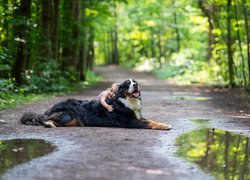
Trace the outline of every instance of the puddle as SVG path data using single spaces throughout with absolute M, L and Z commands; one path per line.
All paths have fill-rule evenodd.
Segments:
M 204 128 L 205 129 L 196 130 L 186 134 L 179 136 L 176 141 L 179 148 L 177 155 L 191 162 L 198 164 L 204 171 L 209 173 L 216 177 L 216 179 L 250 179 L 250 143 L 248 137 L 221 130 L 215 130 Z
M 203 125 L 201 124 L 206 124 L 211 120 L 207 119 L 192 119 L 191 121 L 197 124 Z
M 31 160 L 31 159 L 46 155 L 47 154 L 54 151 L 55 150 L 55 146 L 53 146 L 49 143 L 43 140 L 37 139 L 15 139 L 11 140 L 3 140 L 5 141 L 0 140 L 0 174 L 1 174 L 6 170 L 18 164 L 20 164 Z
M 164 99 L 171 100 L 191 100 L 202 101 L 211 100 L 212 98 L 213 97 L 199 96 L 184 96 L 174 95 L 172 96 L 165 96 Z

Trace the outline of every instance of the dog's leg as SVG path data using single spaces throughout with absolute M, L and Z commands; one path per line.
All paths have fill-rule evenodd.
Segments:
M 172 126 L 164 123 L 160 123 L 153 120 L 150 120 L 143 118 L 139 119 L 136 119 L 129 124 L 128 128 L 133 128 L 146 129 L 163 130 L 169 130 L 173 127 Z
M 173 127 L 172 126 L 164 123 L 160 123 L 152 120 L 145 120 L 143 121 L 147 122 L 147 128 L 157 130 L 169 130 Z
M 77 125 L 83 127 L 84 127 L 84 123 L 80 120 L 77 119 L 76 122 L 77 120 Z
M 64 125 L 67 126 L 73 127 L 76 126 L 84 126 L 84 125 L 80 120 L 76 119 L 72 119 L 71 121 Z
M 58 126 L 60 126 L 60 125 L 57 121 L 58 117 L 64 113 L 62 112 L 56 112 L 58 113 L 53 113 L 53 114 L 49 116 L 45 116 L 43 123 L 43 124 L 45 127 L 54 128 Z
M 47 120 L 43 122 L 43 124 L 44 126 L 49 128 L 53 128 L 57 127 L 56 124 L 53 120 Z

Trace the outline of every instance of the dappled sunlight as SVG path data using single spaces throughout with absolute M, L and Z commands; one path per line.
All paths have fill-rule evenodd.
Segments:
M 155 64 L 155 58 L 147 58 L 143 57 L 145 58 L 142 57 L 140 60 L 140 63 L 137 63 L 136 67 L 135 68 L 136 71 L 141 72 L 149 72 L 153 70 L 154 70 Z

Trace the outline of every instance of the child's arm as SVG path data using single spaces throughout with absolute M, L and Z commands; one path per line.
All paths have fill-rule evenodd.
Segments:
M 101 97 L 100 100 L 101 105 L 106 108 L 109 112 L 112 112 L 114 110 L 112 106 L 107 104 L 105 100 L 107 99 L 108 95 L 109 92 L 104 92 Z

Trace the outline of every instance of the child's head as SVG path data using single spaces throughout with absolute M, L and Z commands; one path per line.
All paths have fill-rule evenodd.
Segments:
M 115 94 L 116 94 L 120 85 L 120 83 L 118 82 L 114 83 L 113 83 L 110 88 L 110 91 Z

